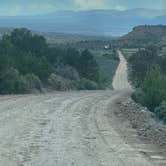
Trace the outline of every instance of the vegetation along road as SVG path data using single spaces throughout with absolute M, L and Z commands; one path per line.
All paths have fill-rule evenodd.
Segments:
M 113 84 L 114 90 L 98 91 L 82 91 L 60 92 L 50 93 L 41 95 L 21 95 L 0 97 L 0 166 L 153 166 L 162 165 L 140 153 L 139 149 L 143 148 L 141 143 L 133 142 L 131 140 L 137 136 L 130 134 L 130 128 L 127 129 L 120 124 L 113 113 L 117 100 L 121 99 L 130 94 L 132 90 L 130 85 L 127 80 L 127 64 L 121 52 L 119 50 L 120 63 L 114 78 Z

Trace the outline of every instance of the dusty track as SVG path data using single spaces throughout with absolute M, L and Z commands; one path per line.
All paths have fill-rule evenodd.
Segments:
M 113 83 L 112 83 L 114 90 L 125 90 L 123 89 L 130 91 L 132 91 L 132 88 L 129 82 L 128 81 L 127 63 L 121 51 L 119 49 L 118 51 L 119 56 L 120 60 L 120 63 L 115 74 L 115 75 L 113 79 Z
M 159 166 L 156 162 L 149 159 L 142 154 L 131 144 L 124 139 L 122 131 L 128 132 L 122 125 L 119 131 L 119 122 L 117 122 L 112 110 L 115 109 L 115 101 L 125 96 L 132 90 L 127 80 L 127 69 L 126 62 L 121 53 L 119 52 L 121 61 L 116 73 L 114 80 L 114 91 L 91 91 L 72 92 L 52 93 L 43 95 L 11 96 L 0 97 L 0 166 Z M 128 135 L 128 139 L 133 136 Z M 123 87 L 120 85 L 126 85 Z

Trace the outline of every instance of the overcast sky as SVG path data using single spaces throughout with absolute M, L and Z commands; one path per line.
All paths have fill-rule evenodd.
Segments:
M 32 15 L 48 13 L 59 10 L 79 10 L 100 9 L 113 9 L 122 10 L 136 8 L 140 8 L 161 9 L 166 9 L 166 0 L 0 0 L 0 15 Z

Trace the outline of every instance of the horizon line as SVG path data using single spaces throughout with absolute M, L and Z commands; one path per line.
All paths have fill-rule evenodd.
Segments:
M 79 10 L 74 9 L 64 10 L 66 9 L 62 10 L 57 10 L 44 13 L 34 14 L 27 13 L 25 14 L 8 15 L 4 14 L 1 15 L 0 13 L 0 17 L 10 17 L 25 16 L 42 16 L 51 14 L 61 12 L 84 12 L 88 11 L 86 12 L 91 11 L 113 11 L 122 12 L 136 10 L 150 10 L 159 11 L 163 11 L 165 10 L 166 12 L 166 7 L 165 9 L 161 9 L 147 8 L 130 8 L 122 10 L 114 9 L 104 9 L 100 8 L 102 9 L 77 9 Z

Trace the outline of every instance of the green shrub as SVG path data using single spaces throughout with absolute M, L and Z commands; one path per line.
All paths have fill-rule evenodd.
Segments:
M 75 85 L 71 80 L 63 78 L 62 76 L 57 75 L 53 73 L 53 75 L 52 73 L 48 79 L 49 86 L 54 89 L 57 90 L 63 91 L 68 90 L 76 89 L 76 86 Z
M 22 78 L 24 85 L 26 91 L 29 92 L 34 92 L 32 91 L 37 90 L 41 91 L 42 89 L 42 85 L 41 81 L 38 76 L 37 76 L 33 74 L 28 74 L 24 76 L 22 76 Z
M 166 102 L 164 102 L 166 101 L 162 102 L 160 106 L 155 108 L 155 113 L 159 119 L 164 120 L 162 121 L 166 123 Z
M 166 78 L 163 74 L 162 76 L 159 66 L 154 66 L 150 68 L 146 74 L 146 76 L 141 86 L 142 89 L 145 94 L 145 103 L 148 108 L 152 111 L 158 106 L 160 105 L 162 101 L 166 100 Z
M 166 78 L 165 76 L 161 74 L 160 69 L 158 66 L 154 66 L 150 68 L 146 74 L 145 78 L 141 85 L 139 89 L 137 89 L 133 95 L 133 99 L 137 102 L 138 102 L 147 107 L 149 110 L 154 111 L 155 108 L 159 106 L 162 102 L 162 101 L 166 100 Z
M 60 64 L 62 65 L 58 65 L 55 70 L 57 74 L 58 75 L 59 75 L 67 79 L 68 79 L 75 81 L 79 81 L 80 79 L 79 73 L 77 71 L 74 67 L 68 65 Z
M 83 90 L 94 90 L 98 89 L 98 84 L 96 82 L 89 80 L 85 78 L 82 78 L 80 82 L 80 89 Z
M 98 81 L 99 79 L 99 67 L 95 59 L 91 53 L 92 52 L 87 51 L 89 50 L 84 50 L 81 54 L 78 65 L 78 70 L 81 76 L 87 79 L 94 81 Z
M 146 100 L 145 102 L 146 96 L 144 92 L 143 92 L 141 88 L 137 88 L 133 94 L 132 95 L 132 99 L 138 103 L 140 103 L 145 106 L 146 106 Z
M 9 68 L 9 69 L 4 70 L 6 71 L 1 72 L 0 79 L 0 93 L 3 94 L 19 93 L 22 93 L 25 89 L 24 90 L 24 85 L 19 75 L 19 74 L 18 70 L 17 70 L 13 68 Z
M 157 56 L 155 50 L 153 53 L 151 50 L 145 49 L 147 50 L 141 50 L 137 52 L 131 56 L 130 56 L 129 60 L 130 66 L 132 70 L 130 72 L 130 76 L 134 85 L 139 87 L 142 82 L 145 78 L 146 77 L 146 73 L 151 66 L 157 64 Z

